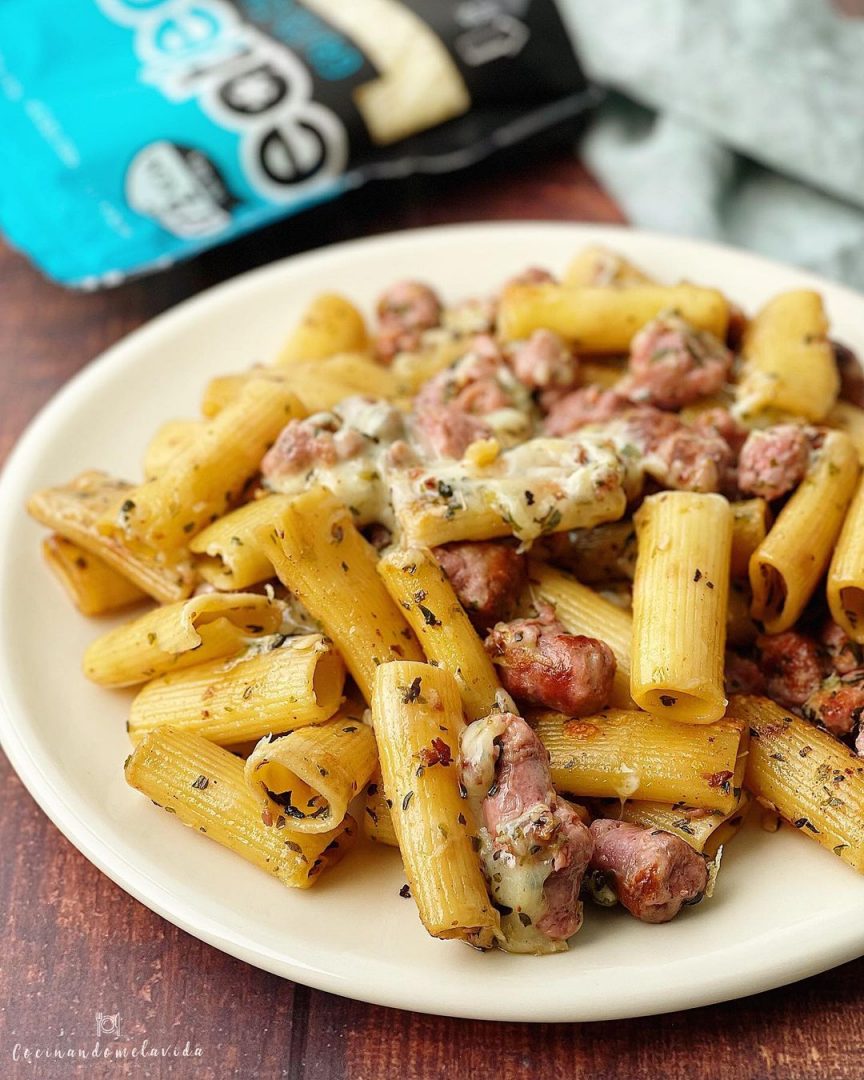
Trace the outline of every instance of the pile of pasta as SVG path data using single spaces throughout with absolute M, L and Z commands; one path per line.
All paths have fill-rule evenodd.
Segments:
M 398 846 L 423 923 L 432 935 L 492 945 L 499 915 L 491 903 L 477 857 L 477 825 L 460 790 L 456 768 L 464 726 L 503 707 L 499 674 L 430 547 L 452 541 L 516 536 L 532 558 L 521 610 L 548 603 L 567 632 L 604 640 L 618 661 L 612 700 L 600 714 L 575 719 L 545 709 L 527 717 L 548 752 L 554 789 L 579 806 L 584 818 L 611 817 L 671 833 L 710 858 L 735 836 L 754 799 L 859 872 L 864 872 L 864 762 L 842 741 L 764 697 L 724 695 L 725 644 L 790 629 L 823 588 L 834 619 L 856 643 L 864 643 L 864 496 L 858 466 L 864 455 L 864 410 L 837 399 L 837 378 L 820 297 L 801 291 L 778 297 L 748 322 L 736 382 L 694 408 L 729 404 L 750 428 L 782 420 L 821 425 L 825 435 L 804 479 L 773 520 L 763 498 L 731 502 L 721 494 L 665 490 L 646 495 L 631 520 L 626 485 L 566 489 L 533 536 L 501 509 L 508 484 L 527 488 L 534 461 L 523 445 L 503 451 L 487 439 L 468 448 L 473 482 L 455 512 L 451 496 L 460 463 L 434 463 L 389 482 L 397 502 L 392 542 L 381 553 L 363 536 L 355 509 L 314 477 L 294 493 L 269 492 L 258 483 L 262 459 L 287 424 L 362 393 L 407 409 L 421 386 L 465 352 L 471 328 L 434 333 L 387 365 L 376 360 L 364 317 L 348 300 L 331 294 L 316 298 L 272 365 L 213 378 L 204 393 L 201 418 L 168 421 L 148 444 L 138 484 L 93 471 L 31 496 L 28 512 L 49 530 L 43 556 L 84 615 L 105 616 L 139 603 L 148 609 L 95 639 L 83 657 L 86 677 L 107 688 L 135 688 L 127 728 L 133 747 L 124 767 L 127 781 L 165 811 L 295 888 L 309 888 L 348 851 L 360 831 L 378 844 Z M 612 387 L 634 334 L 658 313 L 672 308 L 697 327 L 725 336 L 731 304 L 714 288 L 658 284 L 618 255 L 592 248 L 579 254 L 560 281 L 510 285 L 499 298 L 493 330 L 503 342 L 523 340 L 539 327 L 552 330 L 580 352 L 584 381 Z M 580 549 L 576 577 L 544 560 L 542 537 L 569 531 Z M 354 858 L 376 857 L 368 842 Z

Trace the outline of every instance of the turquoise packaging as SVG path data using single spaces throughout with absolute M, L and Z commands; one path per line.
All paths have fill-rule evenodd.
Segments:
M 552 0 L 304 0 L 3 0 L 0 15 L 0 229 L 47 274 L 66 285 L 87 289 L 116 284 L 132 274 L 153 271 L 375 178 L 395 178 L 419 171 L 448 172 L 580 112 L 591 99 Z

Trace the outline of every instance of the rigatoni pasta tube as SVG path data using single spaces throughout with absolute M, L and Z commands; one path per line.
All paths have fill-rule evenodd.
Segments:
M 139 587 L 118 572 L 100 557 L 89 552 L 73 541 L 53 533 L 42 541 L 43 559 L 64 587 L 79 611 L 88 616 L 105 615 L 143 601 L 148 596 Z
M 620 254 L 599 245 L 591 245 L 578 252 L 568 265 L 562 279 L 564 284 L 570 286 L 620 286 L 627 287 L 635 285 L 656 284 L 654 280 Z
M 646 499 L 634 518 L 637 527 L 638 551 L 633 593 L 633 619 L 631 697 L 642 708 L 683 722 L 708 723 L 723 716 L 726 705 L 723 676 L 732 532 L 732 512 L 726 499 L 719 495 L 679 491 L 659 493 Z
M 790 628 L 799 618 L 827 568 L 849 504 L 854 493 L 859 471 L 858 459 L 852 442 L 843 432 L 828 431 L 820 447 L 813 452 L 810 465 L 802 482 L 783 508 L 765 539 L 751 556 L 749 572 L 753 596 L 752 616 L 763 622 L 767 633 L 777 634 Z
M 736 803 L 736 788 L 741 788 L 748 737 L 746 726 L 737 720 L 724 719 L 709 725 L 684 724 L 640 711 L 610 709 L 585 719 L 570 719 L 557 713 L 539 713 L 530 720 L 550 755 L 551 776 L 555 789 L 582 798 L 612 797 L 686 805 L 724 812 L 732 811 Z
M 563 572 L 538 563 L 531 563 L 529 580 L 532 597 L 553 605 L 557 617 L 568 633 L 597 638 L 608 644 L 616 658 L 616 668 L 611 704 L 624 709 L 632 704 L 630 689 L 632 622 L 630 614 Z
M 776 295 L 752 319 L 745 333 L 742 348 L 744 370 L 736 392 L 737 410 L 744 420 L 764 413 L 787 415 L 816 422 L 824 419 L 836 401 L 839 388 L 839 377 L 832 347 L 827 339 L 828 323 L 820 295 L 810 290 L 795 290 Z
M 350 801 L 367 783 L 377 764 L 377 750 L 372 728 L 361 719 L 362 710 L 350 704 L 324 724 L 307 726 L 275 739 L 263 738 L 245 763 L 245 779 L 258 798 L 265 824 L 280 829 L 288 823 L 292 829 L 304 832 L 322 832 L 338 824 L 346 815 Z
M 401 470 L 391 479 L 394 510 L 407 543 L 434 546 L 457 540 L 479 540 L 512 535 L 524 541 L 572 528 L 584 528 L 621 518 L 626 508 L 626 468 L 617 454 L 606 440 L 535 437 L 502 452 L 495 439 L 473 442 L 460 462 L 441 461 L 420 469 Z
M 247 483 L 257 470 L 265 453 L 288 421 L 304 415 L 304 409 L 293 393 L 280 384 L 257 380 L 248 382 L 235 401 L 202 427 L 199 437 L 173 457 L 159 476 L 136 488 L 121 506 L 119 513 L 103 516 L 99 526 L 110 535 L 120 535 L 128 544 L 156 553 L 181 548 L 207 525 L 223 514 L 240 498 Z
M 733 579 L 748 581 L 750 557 L 764 539 L 770 527 L 771 515 L 767 502 L 760 497 L 731 503 L 733 518 L 730 570 Z
M 356 837 L 356 824 L 349 816 L 328 832 L 306 833 L 287 828 L 269 830 L 262 821 L 260 805 L 244 780 L 244 763 L 230 752 L 195 734 L 168 728 L 148 733 L 126 760 L 125 773 L 128 784 L 189 826 L 268 872 L 290 887 L 309 888 L 322 873 L 340 859 Z
M 864 466 L 864 409 L 844 400 L 840 400 L 834 405 L 825 422 L 828 426 L 844 432 L 850 437 L 858 453 L 860 465 Z
M 457 772 L 460 734 L 464 727 L 458 684 L 448 671 L 420 663 L 399 661 L 381 666 L 376 672 L 372 708 L 383 781 L 408 881 L 423 924 L 432 936 L 465 940 L 478 947 L 492 947 L 500 921 L 491 904 L 476 849 L 476 827 L 468 801 L 460 797 Z
M 388 803 L 379 767 L 371 778 L 364 791 L 364 810 L 361 821 L 364 834 L 373 841 L 389 846 L 399 847 L 392 819 L 392 811 Z
M 143 467 L 145 479 L 150 480 L 158 477 L 178 453 L 189 448 L 198 437 L 204 425 L 200 420 L 172 420 L 165 423 L 160 427 L 148 444 L 144 454 Z
M 106 516 L 116 517 L 129 499 L 134 486 L 95 469 L 81 474 L 67 484 L 34 492 L 27 504 L 28 513 L 39 522 L 98 557 L 149 595 L 163 603 L 172 603 L 191 594 L 195 581 L 188 552 L 176 551 L 170 559 L 158 560 L 132 550 L 119 537 L 102 533 L 98 523 Z
M 830 565 L 827 584 L 827 597 L 833 619 L 857 643 L 864 644 L 864 480 L 861 480 L 848 511 Z
M 444 572 L 427 548 L 395 548 L 379 561 L 378 570 L 392 598 L 405 613 L 405 617 L 415 633 L 428 660 L 451 672 L 457 681 L 466 715 L 470 721 L 486 716 L 492 710 L 500 684 L 493 665 Z
M 129 623 L 113 629 L 90 644 L 84 654 L 83 671 L 89 679 L 104 686 L 121 687 L 143 682 L 160 675 L 235 654 L 258 638 L 278 632 L 282 623 L 284 604 L 263 595 L 248 593 L 221 594 L 209 593 L 150 611 Z
M 420 646 L 398 607 L 394 604 L 376 570 L 377 554 L 354 526 L 349 510 L 325 488 L 316 488 L 294 498 L 273 526 L 262 526 L 257 533 L 259 542 L 281 580 L 322 625 L 335 643 L 366 701 L 370 703 L 376 668 L 392 659 L 423 659 Z
M 347 352 L 314 361 L 298 361 L 290 366 L 282 368 L 254 368 L 244 373 L 214 377 L 206 387 L 201 405 L 201 411 L 205 417 L 214 417 L 237 399 L 249 381 L 271 382 L 295 393 L 310 414 L 331 409 L 346 397 L 359 394 L 390 399 L 411 391 L 409 383 L 397 377 L 392 370 L 377 363 L 366 354 Z
M 784 711 L 770 699 L 752 696 L 735 696 L 730 702 L 730 709 L 750 727 L 752 735 L 744 782 L 759 801 L 773 809 L 802 833 L 822 845 L 860 873 L 864 873 L 864 761 L 837 739 L 810 723 Z
M 369 340 L 363 316 L 350 301 L 338 294 L 323 293 L 313 299 L 283 346 L 275 361 L 276 365 L 289 367 L 298 361 L 307 360 L 320 360 L 340 352 L 365 350 L 368 346 Z
M 253 500 L 220 518 L 206 528 L 191 541 L 189 550 L 193 553 L 195 567 L 203 578 L 218 589 L 243 589 L 272 577 L 275 571 L 257 539 L 257 531 L 264 525 L 273 525 L 287 506 L 291 497 L 276 494 Z
M 330 642 L 317 633 L 287 639 L 282 645 L 264 653 L 231 661 L 217 660 L 158 678 L 144 686 L 132 703 L 128 728 L 131 739 L 138 740 L 148 731 L 168 725 L 197 733 L 226 747 L 330 719 L 341 702 L 345 673 L 343 661 Z
M 571 286 L 544 284 L 514 284 L 505 289 L 498 308 L 498 331 L 504 341 L 521 340 L 540 328 L 552 330 L 583 351 L 601 353 L 626 352 L 635 333 L 664 310 L 672 310 L 695 327 L 712 333 L 722 340 L 725 336 L 729 315 L 729 303 L 720 291 L 684 284 L 675 286 L 637 285 L 628 288 Z

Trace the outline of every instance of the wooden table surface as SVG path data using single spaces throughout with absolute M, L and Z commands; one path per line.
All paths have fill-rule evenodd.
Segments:
M 732 1003 L 654 1018 L 578 1025 L 537 1025 L 458 1021 L 368 1006 L 297 986 L 243 964 L 192 938 L 133 900 L 88 863 L 44 817 L 0 754 L 0 909 L 4 913 L 0 966 L 0 1077 L 122 1076 L 179 1077 L 402 1078 L 453 1076 L 501 1080 L 524 1076 L 744 1080 L 760 1078 L 848 1078 L 864 1076 L 864 959 L 790 987 Z M 278 257 L 347 238 L 407 227 L 457 221 L 526 218 L 619 222 L 620 212 L 563 145 L 528 159 L 514 156 L 503 171 L 489 163 L 465 175 L 367 189 L 161 274 L 105 293 L 79 296 L 47 283 L 17 254 L 0 245 L 0 462 L 32 415 L 65 381 L 95 355 L 147 319 L 215 282 Z M 92 1045 L 98 1011 L 121 1014 L 125 1039 L 201 1049 L 201 1056 L 106 1063 L 22 1059 L 26 1048 Z M 526 253 L 526 261 L 542 261 L 542 253 Z

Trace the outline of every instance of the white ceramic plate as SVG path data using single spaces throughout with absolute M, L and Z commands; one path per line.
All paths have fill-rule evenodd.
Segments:
M 540 958 L 480 953 L 426 936 L 412 903 L 397 895 L 404 878 L 396 852 L 374 848 L 357 850 L 309 892 L 292 892 L 156 809 L 123 783 L 122 763 L 129 750 L 124 728 L 129 696 L 92 687 L 80 675 L 81 652 L 106 626 L 76 614 L 39 559 L 40 530 L 21 509 L 29 491 L 94 466 L 135 479 L 147 438 L 165 418 L 195 414 L 207 378 L 269 359 L 304 306 L 318 291 L 342 291 L 369 308 L 384 285 L 405 275 L 429 280 L 449 299 L 490 290 L 530 263 L 560 271 L 577 248 L 596 241 L 620 249 L 661 278 L 687 278 L 720 287 L 749 310 L 782 288 L 814 286 L 824 291 L 835 335 L 864 352 L 864 297 L 786 267 L 718 246 L 606 227 L 526 223 L 436 228 L 341 245 L 246 274 L 179 306 L 118 344 L 71 381 L 30 426 L 8 463 L 0 487 L 0 734 L 6 752 L 30 792 L 62 832 L 100 869 L 148 907 L 210 944 L 266 970 L 327 991 L 385 1005 L 470 1018 L 543 1021 L 607 1019 L 692 1007 L 761 991 L 820 971 L 864 953 L 864 881 L 830 854 L 787 829 L 773 836 L 752 827 L 729 848 L 715 897 L 666 926 L 645 926 L 620 912 L 591 909 L 570 953 Z

